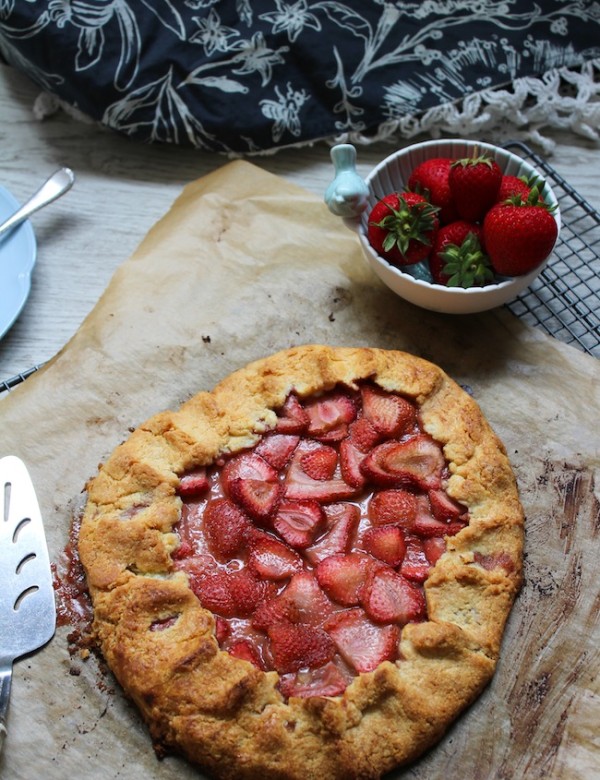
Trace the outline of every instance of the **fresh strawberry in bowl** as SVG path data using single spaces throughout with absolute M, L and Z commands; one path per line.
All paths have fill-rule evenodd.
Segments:
M 438 208 L 428 202 L 423 195 L 409 191 L 405 193 L 392 193 L 386 196 L 377 203 L 371 212 L 368 227 L 368 234 L 371 245 L 392 264 L 399 266 L 411 265 L 425 259 L 430 254 L 432 245 L 439 226 Z
M 456 220 L 444 226 L 438 232 L 429 259 L 429 267 L 434 283 L 451 287 L 469 288 L 475 286 L 483 286 L 494 281 L 494 274 L 489 257 L 483 247 L 483 229 L 478 224 L 464 220 Z
M 364 257 L 374 272 L 392 291 L 411 303 L 433 311 L 456 314 L 481 312 L 500 306 L 514 299 L 534 281 L 550 258 L 559 233 L 561 221 L 557 198 L 548 184 L 528 161 L 506 149 L 491 144 L 457 139 L 446 139 L 413 144 L 394 153 L 377 165 L 365 179 L 369 194 L 352 221 L 346 216 L 346 224 L 356 230 Z M 410 209 L 401 207 L 407 200 L 427 214 L 427 219 L 409 221 L 406 217 Z
M 459 218 L 473 222 L 478 222 L 482 220 L 489 209 L 496 202 L 503 176 L 502 170 L 496 161 L 488 153 L 480 156 L 468 156 L 456 160 L 451 164 L 449 174 L 449 185 L 451 200 L 454 204 Z
M 409 190 L 423 194 L 433 205 L 439 208 L 439 219 L 442 224 L 447 224 L 459 218 L 450 190 L 449 176 L 453 161 L 447 157 L 433 157 L 425 160 L 417 165 L 412 171 L 407 182 Z
M 508 276 L 521 276 L 534 270 L 542 264 L 550 253 L 557 239 L 558 227 L 551 210 L 544 201 L 539 200 L 537 189 L 535 186 L 527 197 L 517 195 L 495 204 L 486 214 L 483 225 L 483 235 L 490 261 L 496 273 Z

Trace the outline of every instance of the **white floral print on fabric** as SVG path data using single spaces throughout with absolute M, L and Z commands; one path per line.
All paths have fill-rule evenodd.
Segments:
M 598 59 L 600 55 L 600 5 L 597 0 L 539 0 L 534 4 L 518 0 L 392 2 L 368 0 L 357 3 L 327 0 L 0 0 L 0 57 L 22 71 L 63 104 L 116 131 L 142 141 L 179 144 L 226 153 L 249 153 L 326 138 L 364 143 L 395 135 L 409 137 L 419 132 L 501 133 L 525 127 L 532 137 L 545 125 L 568 126 L 590 137 L 597 137 L 600 121 L 598 105 Z

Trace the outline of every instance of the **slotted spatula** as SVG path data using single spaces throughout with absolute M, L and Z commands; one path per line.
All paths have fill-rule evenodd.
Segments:
M 0 752 L 7 732 L 6 723 L 11 684 L 13 662 L 20 657 L 38 649 L 52 638 L 56 624 L 56 611 L 49 557 L 42 520 L 33 485 L 24 463 L 14 455 L 0 459 Z

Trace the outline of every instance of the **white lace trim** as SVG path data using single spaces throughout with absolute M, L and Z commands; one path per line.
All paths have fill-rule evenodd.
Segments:
M 512 140 L 520 140 L 534 144 L 548 154 L 552 153 L 556 143 L 542 133 L 548 129 L 567 129 L 586 139 L 600 141 L 600 58 L 588 62 L 576 70 L 564 68 L 550 71 L 539 77 L 516 78 L 509 87 L 486 90 L 468 96 L 460 101 L 436 106 L 419 115 L 381 123 L 375 134 L 346 133 L 335 137 L 334 143 L 352 143 L 363 146 L 400 137 L 411 138 L 423 134 L 436 138 L 448 135 L 465 138 L 475 137 L 499 144 Z

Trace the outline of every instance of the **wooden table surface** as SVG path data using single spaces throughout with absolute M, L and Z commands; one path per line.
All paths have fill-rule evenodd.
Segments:
M 67 195 L 31 217 L 39 249 L 29 299 L 16 322 L 0 343 L 0 383 L 50 359 L 65 345 L 98 300 L 116 268 L 131 254 L 154 223 L 165 213 L 186 184 L 229 162 L 227 157 L 176 147 L 141 145 L 115 135 L 91 123 L 82 122 L 61 111 L 43 120 L 36 118 L 33 106 L 41 91 L 22 74 L 0 64 L 0 182 L 20 203 L 26 200 L 57 167 L 70 166 L 76 174 L 76 185 Z M 276 153 L 248 158 L 255 164 L 321 196 L 333 176 L 328 144 L 321 142 L 305 148 L 280 150 Z M 549 162 L 592 205 L 600 210 L 600 196 L 598 192 L 599 144 L 559 130 L 550 137 L 557 143 Z M 391 143 L 358 148 L 358 170 L 362 175 L 396 148 Z M 397 146 L 405 146 L 410 141 L 400 141 Z

